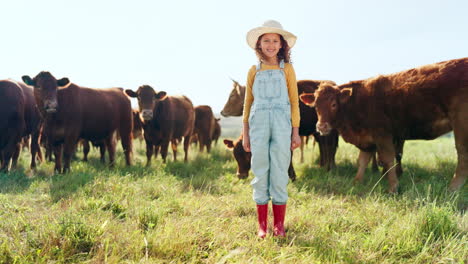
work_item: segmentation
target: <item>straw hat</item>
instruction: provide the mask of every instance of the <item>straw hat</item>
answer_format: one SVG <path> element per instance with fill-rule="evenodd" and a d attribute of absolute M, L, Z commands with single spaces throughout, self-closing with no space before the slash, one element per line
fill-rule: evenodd
<path fill-rule="evenodd" d="M 251 30 L 247 33 L 247 42 L 249 46 L 253 49 L 256 49 L 256 44 L 260 36 L 267 33 L 276 33 L 282 35 L 283 37 L 287 42 L 289 47 L 292 48 L 294 45 L 296 41 L 297 37 L 293 34 L 283 29 L 282 25 L 277 21 L 273 20 L 268 20 L 264 22 L 264 23 L 261 27 L 257 27 Z"/>

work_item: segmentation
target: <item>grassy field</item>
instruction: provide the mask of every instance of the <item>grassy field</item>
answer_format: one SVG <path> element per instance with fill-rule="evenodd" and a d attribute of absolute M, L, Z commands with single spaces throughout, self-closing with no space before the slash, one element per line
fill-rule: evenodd
<path fill-rule="evenodd" d="M 268 237 L 261 241 L 256 236 L 256 213 L 249 183 L 252 178 L 240 180 L 235 177 L 236 162 L 220 140 L 210 155 L 191 150 L 188 163 L 170 161 L 164 165 L 159 158 L 149 169 L 145 167 L 144 145 L 136 141 L 134 155 L 135 166 L 125 168 L 122 153 L 118 153 L 117 167 L 111 169 L 99 163 L 98 150 L 92 150 L 89 164 L 79 161 L 72 163 L 72 173 L 64 175 L 52 175 L 53 167 L 52 163 L 42 164 L 35 173 L 28 169 L 28 155 L 23 156 L 19 170 L 8 174 L 0 174 L 0 263 L 253 263 L 466 263 L 468 256 L 468 218 L 466 214 L 468 195 L 466 186 L 456 193 L 447 192 L 447 187 L 455 169 L 456 154 L 452 138 L 442 138 L 432 141 L 411 141 L 406 143 L 403 161 L 404 174 L 400 180 L 401 187 L 398 195 L 386 194 L 387 181 L 378 174 L 367 170 L 364 184 L 353 184 L 352 179 L 356 171 L 357 149 L 341 141 L 337 156 L 338 168 L 328 173 L 317 166 L 318 148 L 307 147 L 305 164 L 299 164 L 299 151 L 295 152 L 294 160 L 299 178 L 288 186 L 290 197 L 286 219 L 287 239 Z M 229 129 L 230 138 L 239 133 Z"/>

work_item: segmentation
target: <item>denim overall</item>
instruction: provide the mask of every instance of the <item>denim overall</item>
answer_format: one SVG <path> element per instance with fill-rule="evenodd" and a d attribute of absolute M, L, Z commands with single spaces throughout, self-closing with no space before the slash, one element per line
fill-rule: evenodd
<path fill-rule="evenodd" d="M 290 148 L 292 128 L 291 123 L 291 113 L 288 90 L 284 70 L 284 62 L 280 61 L 280 69 L 276 70 L 268 70 L 260 71 L 261 64 L 257 65 L 257 71 L 252 89 L 254 100 L 250 110 L 249 123 L 249 133 L 252 157 L 251 162 L 251 168 L 255 177 L 251 183 L 253 187 L 253 199 L 258 205 L 267 204 L 272 199 L 273 204 L 279 205 L 286 204 L 288 197 L 287 191 L 288 177 L 288 172 L 291 156 L 291 152 Z"/>

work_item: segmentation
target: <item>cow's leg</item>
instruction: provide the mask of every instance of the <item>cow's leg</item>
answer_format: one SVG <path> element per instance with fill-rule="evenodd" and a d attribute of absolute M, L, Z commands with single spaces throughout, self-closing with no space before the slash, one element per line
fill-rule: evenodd
<path fill-rule="evenodd" d="M 190 143 L 190 136 L 186 136 L 184 139 L 184 162 L 187 162 L 188 160 L 188 154 Z"/>
<path fill-rule="evenodd" d="M 204 140 L 203 142 L 202 137 L 198 137 L 199 151 L 201 153 L 203 152 L 204 146 Z"/>
<path fill-rule="evenodd" d="M 36 157 L 40 157 L 39 161 L 40 160 L 42 160 L 42 155 L 40 151 L 39 140 L 39 131 L 37 131 L 32 133 L 31 138 L 30 148 L 31 156 L 31 161 L 30 168 L 33 169 L 36 167 Z"/>
<path fill-rule="evenodd" d="M 402 175 L 403 171 L 401 162 L 403 154 L 403 149 L 405 141 L 404 140 L 396 139 L 394 142 L 395 146 L 395 150 L 396 156 L 395 155 L 396 163 L 396 173 L 399 178 Z"/>
<path fill-rule="evenodd" d="M 325 143 L 324 142 L 323 146 L 325 149 L 324 153 L 325 153 L 324 157 L 326 170 L 328 171 L 331 169 L 336 167 L 335 158 L 336 153 L 338 146 L 338 134 L 337 130 L 333 130 L 326 138 Z"/>
<path fill-rule="evenodd" d="M 0 171 L 4 172 L 8 172 L 10 168 L 10 164 L 12 159 L 17 151 L 18 146 L 20 149 L 20 139 L 16 140 L 14 139 L 10 139 L 10 140 L 4 148 L 3 151 L 3 159 L 2 166 L 0 170 Z M 15 141 L 18 141 L 16 144 Z"/>
<path fill-rule="evenodd" d="M 15 145 L 12 157 L 12 163 L 11 167 L 12 169 L 16 169 L 17 168 L 17 164 L 19 156 L 21 152 L 22 146 L 22 142 L 20 139 L 20 142 Z"/>
<path fill-rule="evenodd" d="M 76 138 L 68 137 L 67 139 L 66 137 L 63 146 L 63 173 L 66 173 L 70 171 L 71 165 L 71 160 L 73 156 L 76 152 L 76 148 L 78 140 Z"/>
<path fill-rule="evenodd" d="M 300 162 L 301 163 L 305 162 L 304 161 L 304 149 L 306 138 L 306 136 L 301 136 L 300 139 L 301 137 L 300 153 L 301 153 Z"/>
<path fill-rule="evenodd" d="M 393 141 L 390 137 L 381 137 L 377 143 L 377 149 L 379 160 L 382 164 L 384 169 L 383 173 L 387 175 L 388 182 L 389 186 L 388 192 L 393 193 L 397 192 L 398 184 L 398 180 L 394 166 L 395 155 L 395 151 Z"/>
<path fill-rule="evenodd" d="M 83 161 L 87 162 L 88 160 L 88 155 L 90 151 L 90 145 L 88 140 L 81 140 L 83 147 Z"/>
<path fill-rule="evenodd" d="M 362 182 L 364 177 L 365 171 L 370 161 L 370 160 L 375 153 L 373 152 L 368 152 L 360 150 L 358 158 L 358 170 L 356 175 L 354 179 L 354 181 L 363 183 Z"/>
<path fill-rule="evenodd" d="M 156 159 L 159 153 L 160 149 L 160 145 L 155 145 L 154 148 L 154 155 L 155 159 Z"/>
<path fill-rule="evenodd" d="M 3 150 L 0 149 L 0 164 L 1 164 L 0 168 L 0 172 L 4 171 L 2 170 L 4 163 Z"/>
<path fill-rule="evenodd" d="M 109 158 L 109 165 L 110 167 L 114 167 L 115 163 L 115 159 L 116 143 L 114 139 L 113 135 L 111 135 L 105 139 L 105 145 L 108 152 Z"/>
<path fill-rule="evenodd" d="M 55 173 L 61 173 L 62 165 L 62 144 L 58 144 L 53 146 L 53 150 L 55 159 L 55 165 L 54 169 Z"/>
<path fill-rule="evenodd" d="M 211 139 L 209 139 L 206 146 L 207 150 L 207 153 L 210 153 L 211 149 L 211 142 L 212 144 Z"/>
<path fill-rule="evenodd" d="M 177 139 L 173 139 L 172 141 L 171 139 L 171 146 L 173 153 L 173 160 L 176 161 L 177 157 Z"/>
<path fill-rule="evenodd" d="M 465 109 L 461 108 L 453 119 L 454 121 L 452 123 L 458 160 L 456 170 L 454 175 L 451 181 L 449 186 L 449 190 L 454 191 L 460 189 L 463 185 L 465 183 L 468 172 L 468 119 L 467 115 L 468 107 L 465 107 Z"/>
<path fill-rule="evenodd" d="M 152 158 L 154 145 L 151 142 L 147 141 L 146 142 L 146 151 L 147 161 L 146 165 L 148 168 L 151 164 L 151 160 Z"/>
<path fill-rule="evenodd" d="M 162 160 L 163 158 L 163 163 L 166 163 L 166 159 L 168 151 L 169 141 L 170 140 L 163 140 L 160 145 L 161 154 Z"/>
<path fill-rule="evenodd" d="M 104 143 L 102 141 L 99 145 L 100 155 L 100 162 L 104 164 L 105 164 L 105 157 L 106 147 Z"/>
<path fill-rule="evenodd" d="M 324 144 L 324 140 L 326 140 L 326 136 L 318 136 L 316 140 L 318 142 L 319 148 L 319 165 L 320 167 L 324 167 L 325 165 L 325 161 L 324 156 L 325 158 L 326 153 L 324 153 L 325 151 Z"/>
<path fill-rule="evenodd" d="M 120 128 L 121 143 L 124 153 L 125 157 L 126 165 L 129 166 L 132 164 L 133 139 L 132 134 L 132 125 L 131 125 L 133 121 L 132 121 L 128 124 L 123 124 L 121 130 Z"/>
<path fill-rule="evenodd" d="M 376 156 L 376 151 L 372 152 L 372 170 L 373 172 L 377 172 L 379 169 Z"/>

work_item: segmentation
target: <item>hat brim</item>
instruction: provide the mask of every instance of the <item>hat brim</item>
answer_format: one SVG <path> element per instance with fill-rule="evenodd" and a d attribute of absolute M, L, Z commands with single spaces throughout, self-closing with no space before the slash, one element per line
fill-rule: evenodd
<path fill-rule="evenodd" d="M 279 34 L 285 39 L 288 44 L 288 45 L 291 49 L 295 44 L 297 37 L 293 34 L 285 30 L 274 27 L 258 27 L 251 30 L 247 33 L 247 37 L 246 37 L 248 45 L 253 49 L 256 49 L 256 44 L 258 40 L 258 38 L 264 34 L 270 33 L 274 33 Z"/>

